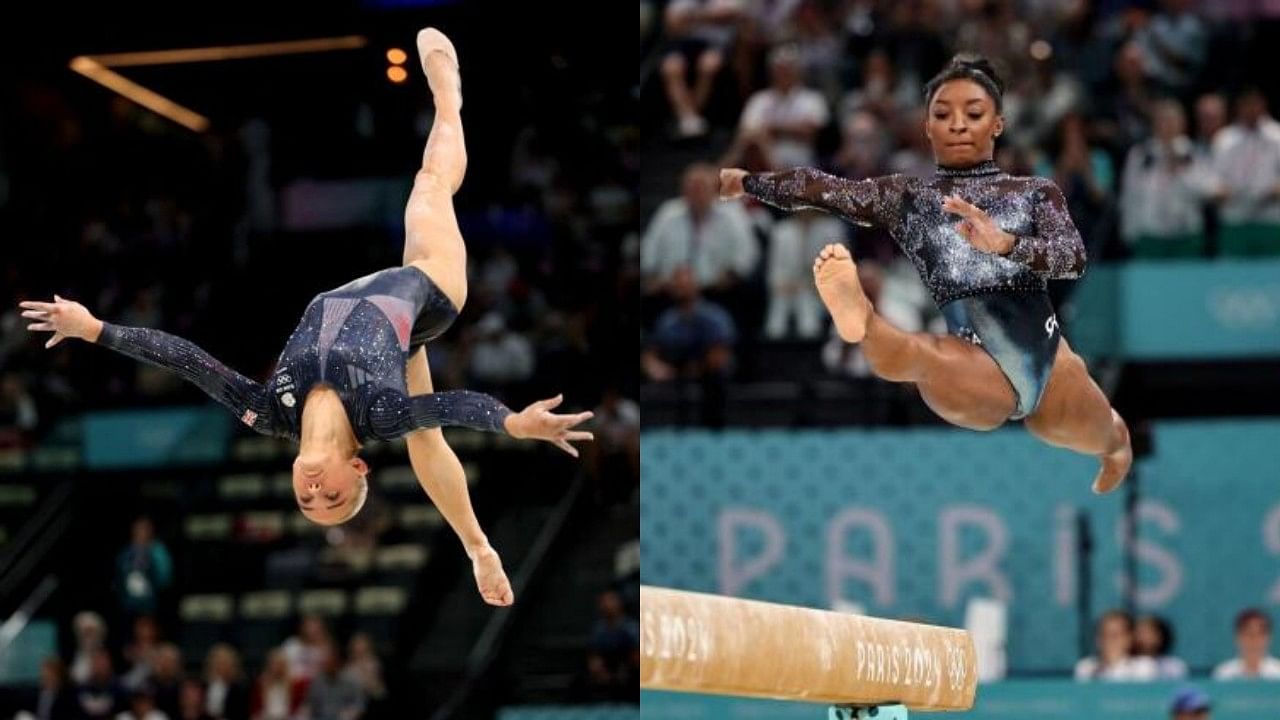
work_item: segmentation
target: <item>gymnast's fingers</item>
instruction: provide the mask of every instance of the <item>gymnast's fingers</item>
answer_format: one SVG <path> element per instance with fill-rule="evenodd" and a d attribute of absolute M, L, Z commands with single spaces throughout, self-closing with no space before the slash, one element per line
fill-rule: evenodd
<path fill-rule="evenodd" d="M 22 316 L 31 319 L 46 319 L 50 316 L 48 312 L 35 310 L 27 310 L 22 312 Z"/>
<path fill-rule="evenodd" d="M 60 333 L 55 332 L 55 333 L 45 345 L 46 350 L 56 345 L 63 340 L 66 336 Z"/>
<path fill-rule="evenodd" d="M 593 441 L 594 437 L 592 432 L 582 431 L 570 431 L 563 438 L 568 441 Z"/>
<path fill-rule="evenodd" d="M 52 324 L 48 323 L 33 323 L 26 328 L 30 331 L 55 331 L 56 329 Z"/>
<path fill-rule="evenodd" d="M 55 303 L 49 303 L 37 301 L 20 301 L 20 307 L 36 310 L 45 311 L 54 311 L 58 308 Z"/>
<path fill-rule="evenodd" d="M 554 397 L 535 402 L 534 405 L 540 409 L 546 410 L 550 410 L 560 405 L 563 400 L 563 394 L 559 394 Z"/>
<path fill-rule="evenodd" d="M 579 451 L 565 440 L 561 439 L 553 441 L 553 444 L 575 458 L 579 457 Z"/>
<path fill-rule="evenodd" d="M 564 425 L 565 428 L 572 427 L 588 420 L 594 416 L 594 412 L 589 411 L 584 412 L 571 415 L 563 415 L 558 417 Z"/>

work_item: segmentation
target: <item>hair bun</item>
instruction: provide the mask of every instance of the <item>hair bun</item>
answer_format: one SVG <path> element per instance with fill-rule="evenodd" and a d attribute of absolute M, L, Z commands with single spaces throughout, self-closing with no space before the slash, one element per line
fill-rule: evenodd
<path fill-rule="evenodd" d="M 995 68 L 986 57 L 975 53 L 960 53 L 953 56 L 948 67 L 952 68 L 977 72 L 987 77 L 996 87 L 1001 94 L 1004 90 L 1004 85 Z"/>

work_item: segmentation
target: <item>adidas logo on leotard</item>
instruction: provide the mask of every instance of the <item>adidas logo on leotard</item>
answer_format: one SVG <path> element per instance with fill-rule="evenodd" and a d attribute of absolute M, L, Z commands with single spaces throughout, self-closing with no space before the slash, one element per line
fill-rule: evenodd
<path fill-rule="evenodd" d="M 1053 332 L 1060 327 L 1056 318 L 1056 314 L 1052 314 L 1046 321 L 1044 327 L 1048 336 L 1052 336 Z"/>

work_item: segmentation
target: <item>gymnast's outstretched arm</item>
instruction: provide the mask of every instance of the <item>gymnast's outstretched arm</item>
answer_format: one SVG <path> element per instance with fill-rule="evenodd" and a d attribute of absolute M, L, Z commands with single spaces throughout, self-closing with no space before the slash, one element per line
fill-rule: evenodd
<path fill-rule="evenodd" d="M 750 173 L 737 169 L 721 170 L 721 198 L 732 199 L 744 193 L 783 210 L 792 211 L 804 208 L 813 208 L 837 215 L 853 223 L 891 228 L 898 211 L 902 195 L 904 176 L 894 175 L 856 180 L 840 178 L 812 168 L 797 168 L 773 173 Z"/>
<path fill-rule="evenodd" d="M 594 416 L 591 412 L 572 414 L 558 414 L 550 412 L 562 402 L 562 396 L 534 402 L 520 412 L 514 412 L 497 399 L 484 393 L 465 390 L 455 390 L 406 396 L 394 391 L 386 392 L 369 407 L 367 418 L 376 435 L 382 438 L 394 438 L 416 430 L 453 426 L 458 426 L 487 432 L 504 433 L 519 439 L 535 439 L 550 442 L 574 457 L 580 453 L 569 442 L 593 440 L 592 432 L 571 429 Z"/>
<path fill-rule="evenodd" d="M 19 304 L 24 309 L 23 316 L 34 321 L 27 329 L 34 331 L 50 331 L 54 333 L 45 347 L 51 347 L 67 337 L 78 338 L 107 347 L 130 357 L 171 371 L 197 386 L 212 398 L 229 409 L 244 423 L 263 434 L 273 434 L 267 401 L 262 385 L 228 368 L 204 350 L 187 340 L 155 329 L 117 326 L 97 319 L 82 304 L 56 296 L 53 303 L 24 301 Z"/>

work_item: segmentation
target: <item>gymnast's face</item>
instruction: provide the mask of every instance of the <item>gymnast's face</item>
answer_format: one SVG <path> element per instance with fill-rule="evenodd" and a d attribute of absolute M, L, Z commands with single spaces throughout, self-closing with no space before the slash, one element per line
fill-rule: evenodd
<path fill-rule="evenodd" d="M 346 457 L 335 449 L 322 451 L 318 450 L 299 454 L 293 465 L 293 486 L 300 511 L 309 519 L 323 525 L 333 525 L 343 522 L 351 516 L 358 505 L 366 475 L 369 470 L 367 463 L 357 456 Z"/>
<path fill-rule="evenodd" d="M 1003 129 L 1003 119 L 997 112 L 993 99 L 981 85 L 969 79 L 956 79 L 945 83 L 935 92 L 930 104 L 924 132 L 929 139 L 937 163 L 949 167 L 966 167 L 988 160 L 993 158 L 995 138 Z"/>

